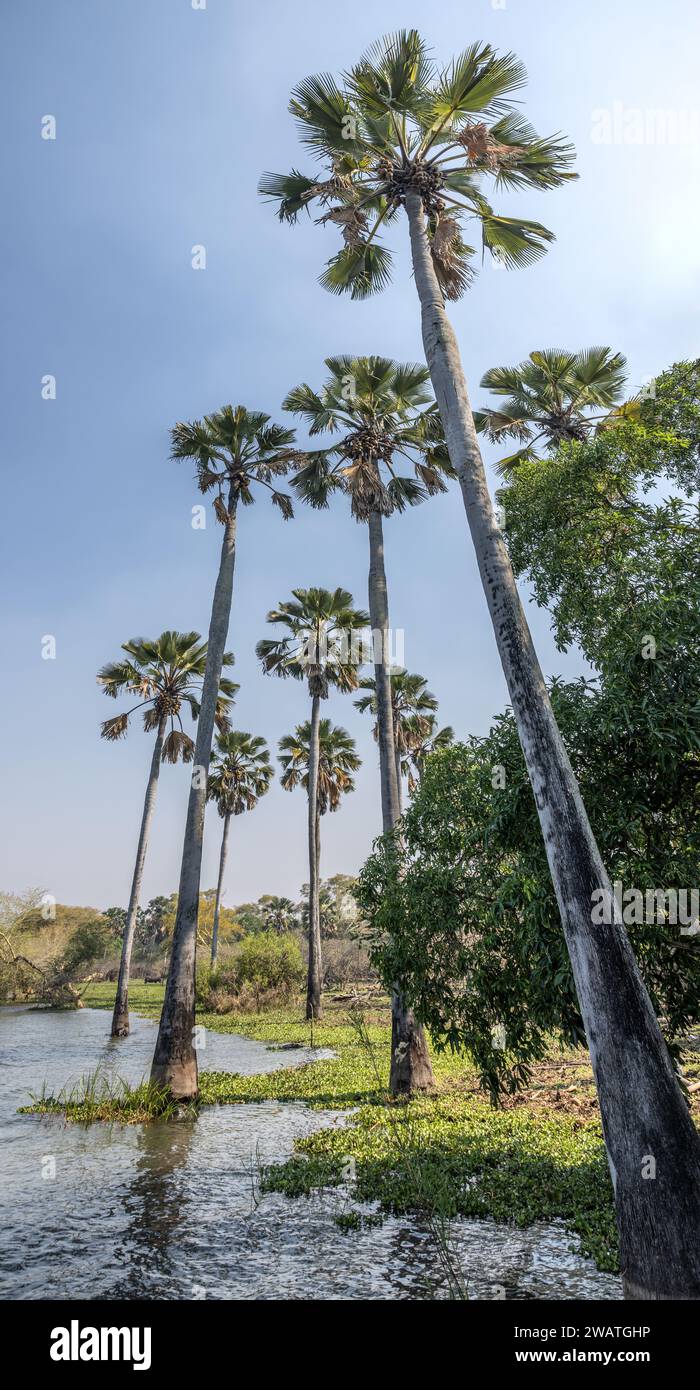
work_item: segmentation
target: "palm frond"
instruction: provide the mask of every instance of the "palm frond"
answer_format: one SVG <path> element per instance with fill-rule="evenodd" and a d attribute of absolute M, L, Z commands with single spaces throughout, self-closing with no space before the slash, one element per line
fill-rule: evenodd
<path fill-rule="evenodd" d="M 265 173 L 259 181 L 258 192 L 265 200 L 278 203 L 278 218 L 291 224 L 295 223 L 300 212 L 306 210 L 309 214 L 309 205 L 313 198 L 317 187 L 317 181 L 293 169 L 290 174 L 277 174 L 270 172 Z"/>
<path fill-rule="evenodd" d="M 390 281 L 392 257 L 390 251 L 376 243 L 345 247 L 329 261 L 319 280 L 322 287 L 334 294 L 349 292 L 352 299 L 363 299 L 382 291 Z"/>
<path fill-rule="evenodd" d="M 128 714 L 122 713 L 101 723 L 101 736 L 107 740 L 114 741 L 122 737 L 127 733 L 128 723 Z"/>

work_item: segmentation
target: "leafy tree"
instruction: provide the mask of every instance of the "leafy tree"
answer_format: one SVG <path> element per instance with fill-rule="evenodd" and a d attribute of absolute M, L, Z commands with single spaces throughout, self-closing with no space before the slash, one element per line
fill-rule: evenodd
<path fill-rule="evenodd" d="M 132 708 L 103 722 L 101 729 L 102 737 L 112 742 L 126 735 L 131 715 L 143 709 L 143 729 L 156 734 L 148 777 L 130 896 L 123 933 L 121 958 L 111 1031 L 113 1037 L 123 1037 L 129 1034 L 128 990 L 131 956 L 137 920 L 138 906 L 149 835 L 153 817 L 161 762 L 191 762 L 195 745 L 182 728 L 181 709 L 186 704 L 194 721 L 198 718 L 207 657 L 207 643 L 195 632 L 181 633 L 169 630 L 154 639 L 135 638 L 121 645 L 126 658 L 102 666 L 97 678 L 106 695 L 113 699 L 125 694 L 142 697 Z M 238 686 L 226 678 L 220 678 L 214 716 L 221 728 L 227 727 L 227 713 Z M 233 664 L 233 655 L 227 652 L 222 659 L 225 666 Z"/>
<path fill-rule="evenodd" d="M 96 917 L 92 921 L 80 925 L 70 939 L 61 963 L 63 971 L 69 976 L 73 977 L 91 963 L 105 955 L 112 945 L 113 938 L 108 923 L 101 917 Z"/>
<path fill-rule="evenodd" d="M 194 774 L 191 780 L 181 866 L 177 910 L 169 972 L 151 1072 L 153 1082 L 179 1099 L 195 1099 L 198 1090 L 197 1061 L 193 1040 L 195 1000 L 195 961 L 202 850 L 208 774 L 219 687 L 232 602 L 238 507 L 253 504 L 255 487 L 266 488 L 286 519 L 293 514 L 289 496 L 277 490 L 271 481 L 286 472 L 296 452 L 291 448 L 295 432 L 270 423 L 268 415 L 228 405 L 217 412 L 191 423 L 178 423 L 171 432 L 172 458 L 194 462 L 199 489 L 203 494 L 214 493 L 214 511 L 224 530 L 219 567 L 213 598 L 194 758 Z"/>
<path fill-rule="evenodd" d="M 211 946 L 211 967 L 216 965 L 223 880 L 227 856 L 229 830 L 231 817 L 252 810 L 269 788 L 273 773 L 266 742 L 263 738 L 239 731 L 228 731 L 217 738 L 208 781 L 208 798 L 215 801 L 223 822 L 223 826 Z"/>
<path fill-rule="evenodd" d="M 210 953 L 216 913 L 217 891 L 214 887 L 200 892 L 198 912 L 198 929 L 197 942 L 199 946 L 206 945 Z M 245 933 L 233 909 L 223 907 L 220 903 L 217 929 L 219 945 L 223 942 L 230 944 L 241 940 Z"/>
<path fill-rule="evenodd" d="M 22 892 L 0 891 L 0 930 L 4 933 L 22 930 L 27 914 L 34 914 L 39 910 L 42 899 L 45 895 L 43 889 L 29 888 Z"/>
<path fill-rule="evenodd" d="M 641 394 L 640 416 L 642 422 L 647 428 L 667 433 L 667 439 L 664 454 L 664 471 L 686 493 L 700 492 L 700 359 L 676 363 L 647 386 Z"/>
<path fill-rule="evenodd" d="M 149 901 L 137 920 L 136 939 L 144 951 L 150 951 L 157 950 L 167 938 L 172 916 L 172 899 L 160 895 Z"/>
<path fill-rule="evenodd" d="M 261 905 L 263 900 L 261 899 L 257 902 L 238 905 L 232 909 L 244 935 L 254 935 L 266 929 L 264 911 Z"/>
<path fill-rule="evenodd" d="M 513 54 L 498 55 L 489 44 L 474 43 L 443 69 L 435 67 L 418 33 L 411 29 L 378 41 L 338 84 L 329 76 L 307 78 L 294 89 L 291 105 L 302 139 L 323 167 L 316 174 L 265 175 L 260 192 L 278 202 L 280 219 L 292 222 L 315 201 L 322 206 L 321 220 L 338 225 L 346 244 L 320 277 L 327 289 L 361 298 L 386 286 L 391 260 L 380 234 L 406 212 L 425 353 L 451 459 L 459 479 L 479 569 L 535 799 L 592 1055 L 615 1194 L 626 1287 L 631 1296 L 700 1296 L 700 1146 L 622 923 L 617 919 L 603 936 L 591 922 L 591 896 L 612 890 L 554 714 L 520 600 L 505 541 L 493 511 L 457 341 L 445 309 L 445 298 L 458 298 L 469 284 L 472 254 L 462 235 L 465 217 L 477 224 L 483 246 L 508 266 L 529 265 L 553 237 L 541 224 L 496 215 L 482 189 L 485 179 L 499 187 L 551 189 L 571 178 L 572 147 L 559 138 L 538 139 L 513 102 L 525 81 L 525 71 Z M 664 1137 L 666 1182 L 639 1182 L 639 1155 L 647 1150 L 649 1114 L 659 1115 Z"/>
<path fill-rule="evenodd" d="M 496 718 L 488 737 L 458 744 L 430 759 L 395 843 L 377 847 L 360 876 L 359 901 L 369 920 L 374 942 L 372 954 L 385 982 L 398 976 L 440 1045 L 469 1051 L 494 1099 L 526 1082 L 532 1063 L 546 1056 L 553 1035 L 566 1046 L 586 1042 L 582 1019 L 541 838 L 536 835 L 536 813 L 511 711 Z M 700 717 L 694 700 L 686 698 L 683 711 L 658 689 L 653 709 L 640 703 L 634 659 L 630 659 L 624 696 L 620 683 L 602 691 L 586 680 L 552 683 L 552 700 L 613 879 L 644 894 L 659 886 L 694 883 L 700 847 L 697 783 L 700 772 Z M 631 905 L 624 908 L 637 960 L 671 1050 L 677 1057 L 680 1038 L 697 1017 L 700 1000 L 700 954 L 692 925 L 634 922 Z M 671 760 L 672 722 L 684 752 Z"/>
<path fill-rule="evenodd" d="M 529 579 L 538 603 L 551 609 L 556 643 L 563 650 L 577 642 L 590 664 L 610 675 L 619 653 L 628 651 L 632 636 L 641 660 L 645 637 L 652 639 L 656 653 L 643 668 L 651 681 L 665 653 L 676 652 L 679 679 L 694 666 L 695 637 L 687 628 L 687 611 L 693 612 L 698 600 L 698 501 L 674 495 L 652 498 L 649 489 L 662 483 L 667 470 L 675 471 L 674 442 L 666 433 L 630 422 L 583 444 L 566 445 L 552 457 L 538 463 L 524 462 L 501 495 L 504 503 L 508 541 L 516 571 Z"/>
<path fill-rule="evenodd" d="M 354 644 L 369 621 L 369 614 L 353 607 L 352 594 L 340 588 L 330 591 L 320 588 L 292 590 L 293 597 L 266 615 L 268 622 L 287 631 L 282 638 L 262 639 L 255 649 L 266 673 L 306 681 L 311 702 L 311 716 L 308 733 L 310 766 L 305 784 L 308 789 L 309 916 L 309 956 L 306 1012 L 309 1019 L 321 1017 L 321 990 L 322 972 L 319 904 L 318 815 L 325 808 L 324 800 L 329 794 L 321 760 L 320 732 L 322 724 L 330 729 L 329 722 L 320 720 L 320 702 L 328 696 L 330 686 L 345 692 L 354 690 L 358 683 Z"/>
<path fill-rule="evenodd" d="M 625 381 L 626 360 L 621 353 L 613 353 L 609 347 L 594 347 L 574 353 L 552 349 L 534 351 L 515 368 L 499 367 L 489 369 L 481 379 L 481 386 L 506 399 L 498 409 L 486 408 L 474 413 L 475 427 L 495 443 L 511 438 L 520 442 L 524 447 L 498 461 L 498 470 L 505 473 L 517 467 L 523 460 L 536 458 L 538 447 L 553 450 L 566 441 L 584 440 L 604 422 L 610 423 L 615 417 L 612 408 L 620 399 Z"/>

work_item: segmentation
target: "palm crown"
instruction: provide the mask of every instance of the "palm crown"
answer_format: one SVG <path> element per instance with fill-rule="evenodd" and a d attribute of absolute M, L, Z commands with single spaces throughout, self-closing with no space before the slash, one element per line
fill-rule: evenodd
<path fill-rule="evenodd" d="M 380 38 L 338 82 L 329 74 L 308 77 L 294 88 L 289 106 L 303 142 L 323 168 L 317 173 L 265 174 L 260 183 L 260 194 L 278 203 L 279 219 L 292 222 L 314 202 L 322 211 L 317 221 L 337 225 L 345 244 L 320 277 L 322 285 L 333 293 L 348 291 L 358 299 L 384 288 L 391 275 L 391 255 L 379 235 L 395 219 L 409 192 L 419 194 L 429 223 L 428 232 L 434 265 L 445 297 L 456 300 L 470 283 L 474 250 L 463 238 L 465 219 L 478 224 L 483 248 L 509 267 L 528 265 L 544 251 L 554 235 L 539 223 L 497 215 L 482 190 L 489 179 L 497 189 L 551 188 L 577 176 L 569 170 L 574 148 L 557 136 L 540 140 L 511 100 L 527 81 L 524 67 L 511 52 L 499 56 L 488 43 L 473 43 L 445 69 L 434 64 L 420 35 L 413 29 Z"/>
<path fill-rule="evenodd" d="M 386 516 L 422 501 L 427 495 L 445 491 L 444 475 L 454 476 L 443 437 L 442 427 L 429 383 L 429 370 L 420 364 L 401 364 L 379 356 L 362 357 L 336 356 L 325 359 L 329 375 L 319 394 L 305 383 L 291 390 L 282 406 L 306 421 L 310 435 L 343 432 L 338 443 L 307 455 L 291 483 L 297 493 L 314 507 L 326 507 L 330 492 L 339 489 L 350 496 L 352 514 L 362 522 L 375 510 Z M 412 478 L 396 472 L 406 460 L 415 470 Z"/>
<path fill-rule="evenodd" d="M 130 716 L 142 708 L 145 731 L 155 730 L 164 719 L 170 723 L 170 730 L 163 744 L 162 759 L 171 763 L 192 761 L 194 742 L 184 733 L 180 713 L 183 702 L 188 704 L 194 721 L 201 711 L 198 697 L 205 673 L 207 644 L 197 632 L 164 631 L 157 639 L 134 638 L 121 645 L 127 659 L 103 665 L 96 678 L 108 696 L 116 699 L 119 694 L 141 695 L 142 699 L 129 710 L 102 722 L 101 736 L 112 741 L 126 735 Z M 215 718 L 218 728 L 223 732 L 229 728 L 228 712 L 239 686 L 228 678 L 221 678 Z M 224 654 L 224 666 L 231 666 L 235 661 L 231 652 Z"/>
<path fill-rule="evenodd" d="M 232 730 L 218 735 L 213 752 L 207 786 L 208 799 L 215 800 L 220 816 L 237 815 L 254 808 L 259 798 L 267 792 L 273 775 L 273 771 L 265 739 L 242 731 Z"/>
<path fill-rule="evenodd" d="M 396 667 L 391 670 L 391 696 L 395 747 L 401 754 L 408 752 L 415 740 L 426 736 L 434 722 L 433 716 L 438 704 L 437 698 L 427 688 L 427 680 L 418 674 L 410 673 L 404 668 Z M 377 715 L 376 687 L 374 677 L 366 677 L 359 681 L 359 688 L 369 692 L 353 702 L 360 712 L 370 711 Z M 378 738 L 378 729 L 375 723 L 374 736 Z"/>
<path fill-rule="evenodd" d="M 424 770 L 426 761 L 433 753 L 450 746 L 454 740 L 454 731 L 451 726 L 437 727 L 437 719 L 433 716 L 429 717 L 414 715 L 406 717 L 404 724 L 406 739 L 406 753 L 401 765 L 402 774 L 408 777 L 409 792 L 413 792 Z"/>
<path fill-rule="evenodd" d="M 583 440 L 601 421 L 610 419 L 609 412 L 620 399 L 625 381 L 626 359 L 621 353 L 613 353 L 609 347 L 593 347 L 574 353 L 553 349 L 532 352 L 525 361 L 514 367 L 499 367 L 488 370 L 481 379 L 481 386 L 506 399 L 499 409 L 485 408 L 474 413 L 475 427 L 494 443 L 510 437 L 519 440 L 525 447 L 499 461 L 499 471 L 508 471 L 526 459 L 536 457 L 537 444 L 543 440 L 550 449 L 570 440 Z"/>
<path fill-rule="evenodd" d="M 266 673 L 284 677 L 307 680 L 310 694 L 326 698 L 331 685 L 345 692 L 356 689 L 358 684 L 355 640 L 369 626 L 369 614 L 352 607 L 352 594 L 340 588 L 331 591 L 320 588 L 292 590 L 293 597 L 268 613 L 267 622 L 287 628 L 287 635 L 278 639 L 264 639 L 257 644 L 256 653 Z"/>
<path fill-rule="evenodd" d="M 318 808 L 320 814 L 337 810 L 343 794 L 353 791 L 355 786 L 352 774 L 362 763 L 355 750 L 355 742 L 344 728 L 332 725 L 330 719 L 321 719 L 319 725 Z M 293 790 L 298 784 L 308 789 L 311 728 L 310 721 L 305 721 L 296 727 L 294 734 L 285 736 L 279 742 L 279 760 L 282 768 L 281 783 L 286 790 Z"/>
<path fill-rule="evenodd" d="M 299 458 L 298 452 L 292 448 L 295 431 L 270 423 L 270 417 L 264 413 L 248 411 L 245 407 L 228 405 L 214 413 L 190 423 L 178 423 L 171 431 L 171 458 L 195 461 L 198 485 L 202 494 L 215 489 L 214 507 L 219 521 L 226 522 L 228 514 L 227 500 L 250 505 L 254 500 L 252 487 L 255 482 L 269 489 L 273 503 L 279 507 L 285 520 L 293 515 L 291 497 L 273 486 L 273 478 L 287 472 L 291 462 Z"/>

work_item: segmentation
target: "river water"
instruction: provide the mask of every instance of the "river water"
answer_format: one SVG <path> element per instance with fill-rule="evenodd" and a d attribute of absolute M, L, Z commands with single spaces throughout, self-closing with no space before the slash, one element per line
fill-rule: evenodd
<path fill-rule="evenodd" d="M 53 1012 L 15 1006 L 0 1008 L 0 1133 L 2 1140 L 0 1296 L 12 1299 L 102 1298 L 107 1299 L 438 1299 L 451 1297 L 435 1242 L 419 1220 L 390 1217 L 381 1227 L 341 1234 L 333 1215 L 348 1208 L 348 1196 L 335 1191 L 296 1200 L 257 1192 L 258 1165 L 289 1158 L 295 1140 L 319 1127 L 347 1123 L 347 1113 L 313 1111 L 302 1103 L 267 1103 L 203 1108 L 197 1118 L 132 1126 L 67 1126 L 61 1117 L 19 1116 L 16 1111 L 44 1081 L 54 1094 L 99 1066 L 134 1083 L 148 1073 L 155 1039 L 154 1023 L 133 1016 L 130 1039 L 114 1043 L 109 1037 L 110 1013 L 100 1010 Z M 620 1299 L 620 1282 L 570 1250 L 572 1239 L 559 1223 L 540 1223 L 523 1231 L 484 1221 L 454 1222 L 453 1242 L 470 1298 L 545 1299 Z M 298 1064 L 313 1055 L 304 1049 L 280 1052 L 239 1036 L 208 1033 L 200 1064 L 209 1069 L 253 1073 Z"/>

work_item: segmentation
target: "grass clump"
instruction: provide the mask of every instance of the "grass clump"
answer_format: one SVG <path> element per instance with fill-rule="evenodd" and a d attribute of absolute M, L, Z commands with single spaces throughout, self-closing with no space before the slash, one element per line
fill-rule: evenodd
<path fill-rule="evenodd" d="M 98 1068 L 92 1073 L 87 1074 L 70 1088 L 65 1088 L 56 1095 L 47 1094 L 45 1085 L 38 1094 L 31 1093 L 31 1104 L 20 1108 L 19 1113 L 48 1115 L 62 1114 L 67 1121 L 86 1125 L 97 1121 L 114 1121 L 124 1124 L 135 1124 L 158 1118 L 167 1119 L 179 1111 L 180 1105 L 165 1090 L 145 1081 L 133 1087 L 127 1080 L 106 1074 Z"/>

